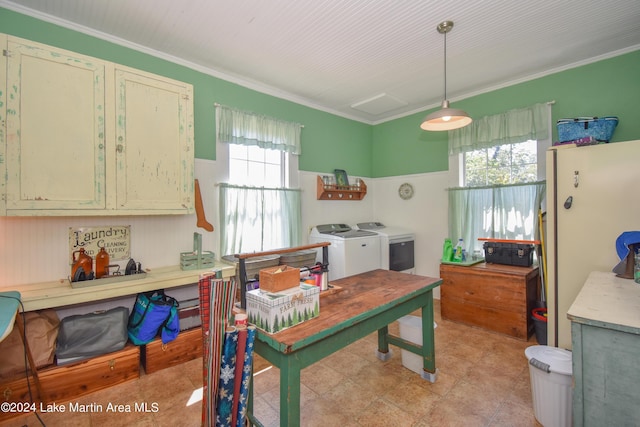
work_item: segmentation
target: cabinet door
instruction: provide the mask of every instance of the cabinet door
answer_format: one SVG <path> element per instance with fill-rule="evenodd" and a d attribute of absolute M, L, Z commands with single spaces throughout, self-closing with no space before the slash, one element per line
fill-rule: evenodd
<path fill-rule="evenodd" d="M 76 210 L 105 209 L 105 149 L 104 145 L 105 121 L 105 64 L 97 60 L 35 43 L 9 37 L 7 44 L 7 87 L 9 91 L 7 98 L 6 173 L 6 211 L 26 210 L 23 214 L 37 215 L 40 210 L 54 209 L 63 210 L 71 209 Z"/>
<path fill-rule="evenodd" d="M 192 86 L 135 70 L 116 66 L 115 80 L 116 92 L 116 149 L 117 210 L 154 211 L 158 213 L 185 213 L 193 211 L 193 169 Z"/>

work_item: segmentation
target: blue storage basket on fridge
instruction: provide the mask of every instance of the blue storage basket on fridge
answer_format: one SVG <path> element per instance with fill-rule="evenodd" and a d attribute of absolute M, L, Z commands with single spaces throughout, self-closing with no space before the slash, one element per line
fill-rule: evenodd
<path fill-rule="evenodd" d="M 601 142 L 609 142 L 618 123 L 618 117 L 582 117 L 566 119 L 561 119 L 557 121 L 558 138 L 560 142 L 572 141 L 588 137 L 592 137 Z"/>

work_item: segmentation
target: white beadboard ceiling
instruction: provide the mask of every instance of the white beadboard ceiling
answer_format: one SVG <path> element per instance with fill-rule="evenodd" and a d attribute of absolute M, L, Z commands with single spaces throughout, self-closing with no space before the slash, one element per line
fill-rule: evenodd
<path fill-rule="evenodd" d="M 444 95 L 444 37 L 435 30 L 443 20 L 454 20 L 454 28 L 447 36 L 447 96 L 454 108 L 456 100 L 586 63 L 640 49 L 640 0 L 411 0 L 269 0 L 0 0 L 0 6 L 80 31 L 171 60 L 256 90 L 366 123 L 379 123 L 439 105 Z"/>

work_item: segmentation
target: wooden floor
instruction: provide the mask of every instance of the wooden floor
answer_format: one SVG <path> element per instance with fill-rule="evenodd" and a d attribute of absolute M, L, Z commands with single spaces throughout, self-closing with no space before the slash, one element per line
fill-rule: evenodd
<path fill-rule="evenodd" d="M 302 371 L 302 426 L 392 426 L 397 427 L 458 426 L 539 426 L 533 413 L 527 360 L 523 352 L 526 347 L 537 344 L 534 337 L 525 342 L 476 328 L 441 320 L 439 305 L 437 300 L 435 305 L 436 331 L 436 363 L 439 371 L 436 383 L 431 384 L 403 366 L 400 349 L 392 346 L 393 358 L 383 363 L 375 357 L 377 338 L 374 333 Z M 156 412 L 130 412 L 54 413 L 46 413 L 39 415 L 47 427 L 68 426 L 145 426 L 200 427 L 201 410 L 202 359 L 197 360 L 148 375 L 143 372 L 138 380 L 82 397 L 78 402 L 104 408 L 109 404 L 133 405 L 135 401 L 158 405 Z M 262 359 L 256 358 L 254 367 L 256 396 L 255 408 L 257 416 L 267 427 L 279 426 L 279 372 Z M 38 426 L 42 424 L 31 414 L 3 422 L 0 426 Z M 397 321 L 389 329 L 398 334 Z"/>

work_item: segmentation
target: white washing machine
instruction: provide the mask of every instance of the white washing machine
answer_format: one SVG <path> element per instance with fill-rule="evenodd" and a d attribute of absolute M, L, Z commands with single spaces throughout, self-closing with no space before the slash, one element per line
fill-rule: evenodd
<path fill-rule="evenodd" d="M 374 232 L 381 236 L 381 268 L 413 274 L 415 274 L 415 257 L 414 253 L 415 239 L 415 235 L 411 232 L 402 228 L 392 227 L 388 227 L 380 222 L 366 222 L 359 223 L 354 227 L 360 230 L 364 230 Z"/>
<path fill-rule="evenodd" d="M 329 272 L 328 277 L 329 281 L 381 268 L 381 236 L 375 232 L 353 229 L 345 224 L 326 224 L 313 227 L 309 237 L 309 244 L 325 242 L 331 243 L 328 247 Z M 319 251 L 318 261 L 322 261 L 322 250 Z"/>

